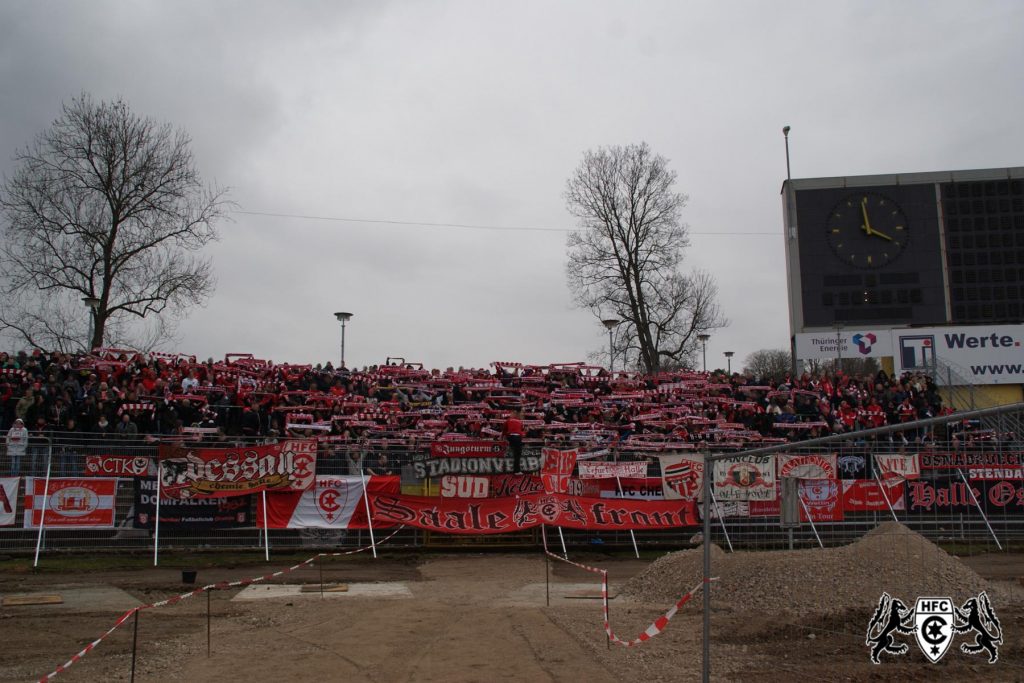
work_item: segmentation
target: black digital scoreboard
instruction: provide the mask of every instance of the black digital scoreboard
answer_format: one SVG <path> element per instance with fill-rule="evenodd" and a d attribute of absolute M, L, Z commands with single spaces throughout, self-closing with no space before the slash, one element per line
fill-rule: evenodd
<path fill-rule="evenodd" d="M 1024 321 L 1024 168 L 1011 168 L 879 176 L 799 179 L 784 183 L 783 192 L 791 328 L 792 334 L 843 327 L 889 327 L 919 325 L 1018 323 Z"/>

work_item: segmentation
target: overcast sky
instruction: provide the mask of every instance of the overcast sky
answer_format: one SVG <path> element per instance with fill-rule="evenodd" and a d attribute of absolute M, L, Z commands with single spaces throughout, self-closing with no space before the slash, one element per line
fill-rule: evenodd
<path fill-rule="evenodd" d="M 221 241 L 209 249 L 219 283 L 214 297 L 181 325 L 177 349 L 204 357 L 244 351 L 280 362 L 338 361 L 340 334 L 334 311 L 354 312 L 346 334 L 346 361 L 359 366 L 398 356 L 434 367 L 487 365 L 490 361 L 571 362 L 607 347 L 606 333 L 588 312 L 574 310 L 564 276 L 566 230 L 574 226 L 562 196 L 566 180 L 587 148 L 647 141 L 678 172 L 678 189 L 691 198 L 682 214 L 692 233 L 685 266 L 705 268 L 717 278 L 727 328 L 714 332 L 707 348 L 709 367 L 724 366 L 723 352 L 789 347 L 780 189 L 786 173 L 782 126 L 789 124 L 793 178 L 1024 165 L 1024 85 L 1022 81 L 1024 2 L 1001 2 L 488 2 L 69 2 L 0 0 L 0 173 L 11 175 L 11 157 L 59 114 L 61 103 L 84 91 L 102 99 L 123 96 L 136 112 L 186 129 L 205 180 L 229 187 L 240 212 L 221 226 Z M 420 225 L 275 217 L 254 213 L 414 222 Z M 533 228 L 519 231 L 431 226 L 424 223 Z"/>

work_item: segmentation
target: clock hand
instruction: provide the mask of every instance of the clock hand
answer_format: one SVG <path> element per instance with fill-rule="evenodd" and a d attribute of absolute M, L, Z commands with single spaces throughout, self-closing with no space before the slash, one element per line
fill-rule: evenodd
<path fill-rule="evenodd" d="M 863 198 L 861 203 L 862 213 L 864 221 L 863 227 L 867 235 L 870 236 L 873 234 L 878 234 L 871 228 L 867 210 L 866 209 L 867 197 Z"/>
<path fill-rule="evenodd" d="M 889 241 L 893 241 L 891 237 L 887 235 L 876 230 L 871 230 L 868 235 L 874 235 Z"/>

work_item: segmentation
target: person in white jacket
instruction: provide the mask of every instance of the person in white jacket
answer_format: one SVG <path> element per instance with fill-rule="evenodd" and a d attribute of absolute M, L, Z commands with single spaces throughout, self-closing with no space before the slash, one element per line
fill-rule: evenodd
<path fill-rule="evenodd" d="M 10 473 L 15 476 L 20 475 L 21 461 L 27 449 L 29 435 L 22 419 L 16 419 L 13 425 L 8 432 L 6 438 L 6 447 L 7 453 L 10 463 Z"/>

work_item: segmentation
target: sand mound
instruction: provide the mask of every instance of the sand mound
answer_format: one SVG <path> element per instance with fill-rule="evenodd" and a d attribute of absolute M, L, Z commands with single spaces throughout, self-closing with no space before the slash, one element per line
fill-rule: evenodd
<path fill-rule="evenodd" d="M 919 596 L 948 596 L 959 602 L 985 589 L 1005 601 L 1010 590 L 993 586 L 961 561 L 902 524 L 887 521 L 854 543 L 836 548 L 783 551 L 725 553 L 716 546 L 712 546 L 712 574 L 720 578 L 711 591 L 715 607 L 740 611 L 809 615 L 873 609 L 883 591 L 912 603 Z M 661 558 L 625 585 L 621 592 L 639 602 L 669 603 L 701 581 L 702 548 L 668 554 Z"/>

